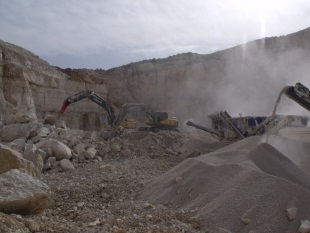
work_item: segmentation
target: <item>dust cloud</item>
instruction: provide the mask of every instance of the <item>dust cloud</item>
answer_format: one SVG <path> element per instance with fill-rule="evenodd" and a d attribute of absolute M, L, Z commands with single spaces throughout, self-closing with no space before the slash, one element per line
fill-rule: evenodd
<path fill-rule="evenodd" d="M 176 116 L 179 120 L 180 126 L 186 129 L 185 123 L 189 120 L 207 127 L 212 123 L 208 117 L 212 113 L 225 110 L 232 116 L 270 116 L 274 109 L 274 103 L 285 86 L 294 86 L 296 82 L 301 82 L 306 86 L 310 86 L 309 77 L 310 70 L 308 66 L 310 58 L 303 49 L 287 49 L 283 44 L 278 46 L 280 38 L 269 38 L 263 42 L 255 41 L 229 49 L 206 55 L 201 55 L 189 53 L 181 54 L 162 60 L 149 61 L 135 65 L 128 73 L 133 73 L 132 80 L 142 87 L 133 96 L 133 100 L 148 104 L 158 111 L 167 111 L 170 116 Z M 282 98 L 277 105 L 277 113 L 283 115 L 307 115 L 310 113 L 288 98 Z"/>
<path fill-rule="evenodd" d="M 191 66 L 189 70 L 187 80 L 182 91 L 175 100 L 182 100 L 183 110 L 182 115 L 207 125 L 207 115 L 211 114 L 217 111 L 227 110 L 230 115 L 235 117 L 240 115 L 245 116 L 270 116 L 274 109 L 275 101 L 284 88 L 288 86 L 294 86 L 296 82 L 301 82 L 306 86 L 310 86 L 309 79 L 310 68 L 308 68 L 309 58 L 302 50 L 295 49 L 290 51 L 278 52 L 265 48 L 255 42 L 250 43 L 211 55 L 203 62 Z M 283 98 L 280 105 L 280 98 L 276 105 L 278 113 L 284 115 L 307 115 L 310 113 L 288 98 Z"/>
<path fill-rule="evenodd" d="M 289 86 L 285 86 L 287 87 L 284 87 L 282 91 L 280 93 L 275 103 L 274 108 L 274 109 L 271 115 L 273 116 L 276 115 L 276 112 L 278 104 L 280 103 L 281 97 L 284 93 L 288 90 Z"/>

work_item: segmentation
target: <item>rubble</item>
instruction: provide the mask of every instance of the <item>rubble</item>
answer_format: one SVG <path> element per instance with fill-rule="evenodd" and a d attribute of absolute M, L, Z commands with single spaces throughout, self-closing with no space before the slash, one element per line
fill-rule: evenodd
<path fill-rule="evenodd" d="M 296 217 L 297 212 L 297 208 L 295 207 L 291 207 L 286 209 L 287 216 L 290 221 L 294 220 Z"/>

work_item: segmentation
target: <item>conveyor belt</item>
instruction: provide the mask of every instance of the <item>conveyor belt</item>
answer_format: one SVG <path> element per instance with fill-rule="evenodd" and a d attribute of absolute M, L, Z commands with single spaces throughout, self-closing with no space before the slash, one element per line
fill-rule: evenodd
<path fill-rule="evenodd" d="M 310 110 L 310 103 L 304 99 L 298 96 L 294 91 L 294 87 L 292 86 L 290 87 L 286 90 L 285 95 L 289 98 L 293 100 L 304 108 L 308 110 L 309 112 Z"/>

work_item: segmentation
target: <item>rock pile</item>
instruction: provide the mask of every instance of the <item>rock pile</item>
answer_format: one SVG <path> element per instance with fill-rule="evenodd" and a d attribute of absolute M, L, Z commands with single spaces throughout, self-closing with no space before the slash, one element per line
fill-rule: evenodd
<path fill-rule="evenodd" d="M 271 145 L 264 142 L 262 137 L 251 137 L 210 153 L 186 160 L 149 184 L 141 195 L 142 200 L 146 200 L 154 204 L 161 204 L 171 209 L 188 211 L 193 213 L 195 217 L 201 219 L 201 228 L 210 232 L 217 232 L 223 228 L 227 232 L 309 232 L 310 194 L 310 174 L 284 154 Z M 269 141 L 278 144 L 282 139 L 282 151 L 287 140 L 273 135 Z M 296 149 L 295 156 L 304 152 Z M 294 141 L 285 146 L 292 146 Z"/>

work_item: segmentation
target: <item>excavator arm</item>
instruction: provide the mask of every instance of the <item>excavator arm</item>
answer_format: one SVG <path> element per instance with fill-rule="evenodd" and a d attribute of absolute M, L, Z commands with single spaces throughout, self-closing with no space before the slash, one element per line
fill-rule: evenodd
<path fill-rule="evenodd" d="M 309 89 L 300 83 L 296 83 L 296 85 L 294 86 L 288 86 L 284 92 L 287 97 L 293 100 L 304 108 L 310 111 L 310 94 Z"/>
<path fill-rule="evenodd" d="M 92 91 L 90 90 L 85 90 L 87 91 L 82 91 L 78 93 L 73 96 L 69 97 L 64 101 L 60 111 L 58 115 L 62 115 L 64 113 L 68 106 L 81 100 L 87 98 L 105 109 L 107 113 L 108 123 L 111 125 L 113 125 L 116 119 L 113 108 L 104 100 L 99 96 Z"/>

